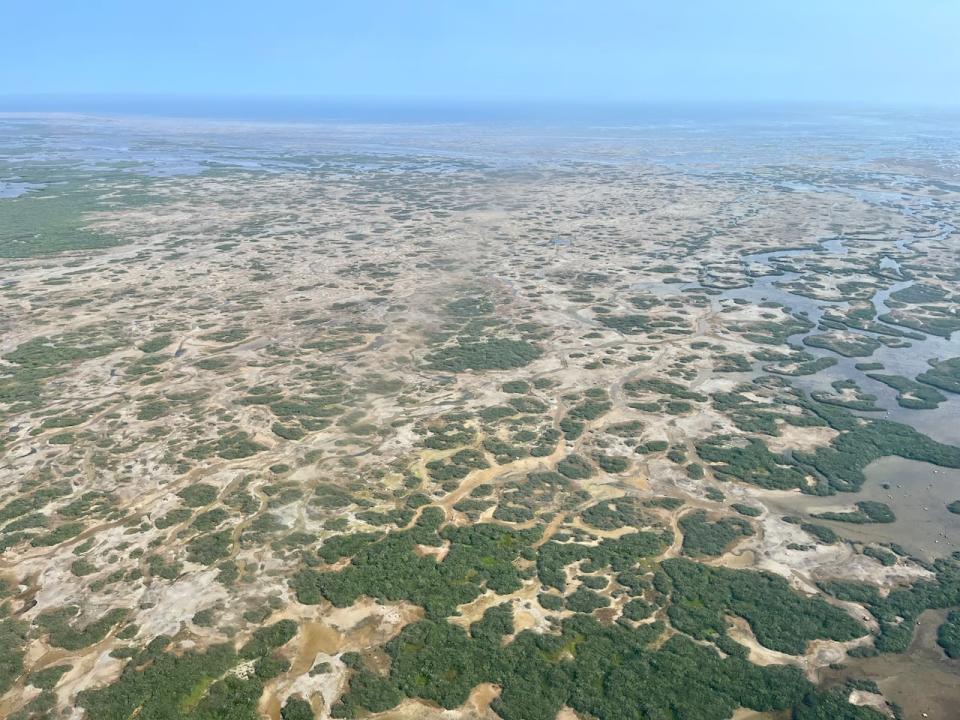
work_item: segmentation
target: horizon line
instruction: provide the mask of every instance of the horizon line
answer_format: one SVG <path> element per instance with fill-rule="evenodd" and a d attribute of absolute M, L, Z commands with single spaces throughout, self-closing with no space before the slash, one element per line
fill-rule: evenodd
<path fill-rule="evenodd" d="M 778 120 L 809 120 L 820 114 L 826 116 L 859 115 L 925 115 L 933 118 L 960 115 L 960 104 L 936 104 L 913 102 L 767 100 L 702 99 L 694 100 L 593 98 L 405 96 L 401 95 L 236 94 L 158 93 L 0 93 L 0 118 L 59 117 L 119 119 L 216 121 L 283 125 L 294 124 L 373 124 L 452 125 L 496 123 L 565 125 L 584 122 L 603 125 L 691 122 L 726 123 Z"/>

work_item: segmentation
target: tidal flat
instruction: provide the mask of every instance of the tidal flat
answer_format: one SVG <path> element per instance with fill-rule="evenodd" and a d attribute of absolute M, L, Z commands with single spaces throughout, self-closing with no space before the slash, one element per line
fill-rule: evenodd
<path fill-rule="evenodd" d="M 26 720 L 402 718 L 804 720 L 953 719 L 960 698 L 960 132 L 949 117 L 848 114 L 743 122 L 725 119 L 560 126 L 266 123 L 20 115 L 0 119 L 0 716 Z"/>

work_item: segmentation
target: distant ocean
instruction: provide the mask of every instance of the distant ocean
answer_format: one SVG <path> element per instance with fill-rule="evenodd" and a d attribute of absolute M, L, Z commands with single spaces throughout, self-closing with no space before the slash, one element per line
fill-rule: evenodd
<path fill-rule="evenodd" d="M 182 118 L 293 123 L 364 123 L 387 124 L 401 123 L 538 124 L 579 126 L 591 124 L 637 126 L 712 125 L 841 124 L 855 119 L 858 124 L 868 121 L 881 123 L 960 124 L 960 108 L 923 108 L 864 106 L 740 104 L 564 102 L 506 100 L 486 101 L 297 97 L 153 96 L 36 95 L 30 96 L 0 96 L 0 113 L 70 113 L 99 115 Z"/>

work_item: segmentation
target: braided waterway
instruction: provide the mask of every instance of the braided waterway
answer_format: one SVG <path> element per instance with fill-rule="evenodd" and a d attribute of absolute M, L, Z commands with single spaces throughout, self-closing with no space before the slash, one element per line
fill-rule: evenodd
<path fill-rule="evenodd" d="M 846 539 L 866 544 L 897 543 L 912 554 L 929 561 L 960 550 L 960 516 L 949 512 L 946 505 L 960 498 L 960 471 L 897 457 L 884 457 L 865 467 L 866 481 L 858 493 L 821 497 L 784 492 L 763 493 L 763 502 L 776 514 L 809 516 L 815 513 L 850 510 L 856 501 L 867 500 L 886 503 L 898 517 L 894 523 L 861 525 L 818 519 Z M 839 684 L 851 679 L 874 680 L 887 698 L 901 705 L 905 719 L 955 720 L 960 714 L 956 701 L 956 689 L 960 680 L 960 661 L 948 659 L 937 643 L 937 631 L 948 611 L 927 611 L 920 617 L 913 641 L 905 653 L 889 653 L 870 658 L 848 658 L 841 668 L 822 668 L 818 679 L 828 684 Z M 949 394 L 935 409 L 911 410 L 898 405 L 895 390 L 870 378 L 856 364 L 883 362 L 883 372 L 912 378 L 927 369 L 929 360 L 960 356 L 959 341 L 927 334 L 924 340 L 909 339 L 909 347 L 880 346 L 870 357 L 845 357 L 825 349 L 803 345 L 803 349 L 817 358 L 830 357 L 837 363 L 814 374 L 791 378 L 792 384 L 808 393 L 830 391 L 833 381 L 853 379 L 864 392 L 875 395 L 881 411 L 858 414 L 905 423 L 941 442 L 960 445 L 960 396 Z M 785 288 L 804 275 L 777 267 L 778 258 L 821 256 L 844 257 L 848 252 L 843 235 L 818 242 L 820 247 L 779 250 L 742 256 L 745 266 L 766 266 L 771 272 L 757 276 L 751 286 L 727 290 L 712 300 L 716 309 L 736 298 L 754 303 L 777 302 L 815 324 L 810 330 L 791 336 L 790 343 L 802 346 L 804 337 L 814 334 L 826 309 L 848 307 L 848 301 L 831 302 L 795 294 Z M 891 277 L 904 276 L 897 258 L 912 258 L 910 236 L 889 241 L 880 265 Z M 893 293 L 913 286 L 913 278 L 892 282 L 874 292 L 871 299 L 878 318 L 889 311 L 887 301 Z M 938 221 L 933 236 L 943 241 L 957 230 L 951 223 Z M 888 197 L 861 196 L 865 202 L 890 202 Z M 900 206 L 904 216 L 916 212 L 908 201 Z M 743 719 L 768 716 L 748 712 Z"/>

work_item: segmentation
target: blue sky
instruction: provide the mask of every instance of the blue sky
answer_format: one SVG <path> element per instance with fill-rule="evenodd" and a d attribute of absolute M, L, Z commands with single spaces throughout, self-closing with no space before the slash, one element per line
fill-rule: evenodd
<path fill-rule="evenodd" d="M 167 94 L 372 96 L 397 98 L 590 100 L 597 101 L 841 101 L 960 104 L 960 0 L 581 0 L 340 0 L 189 0 L 0 0 L 0 95 L 41 94 Z"/>

